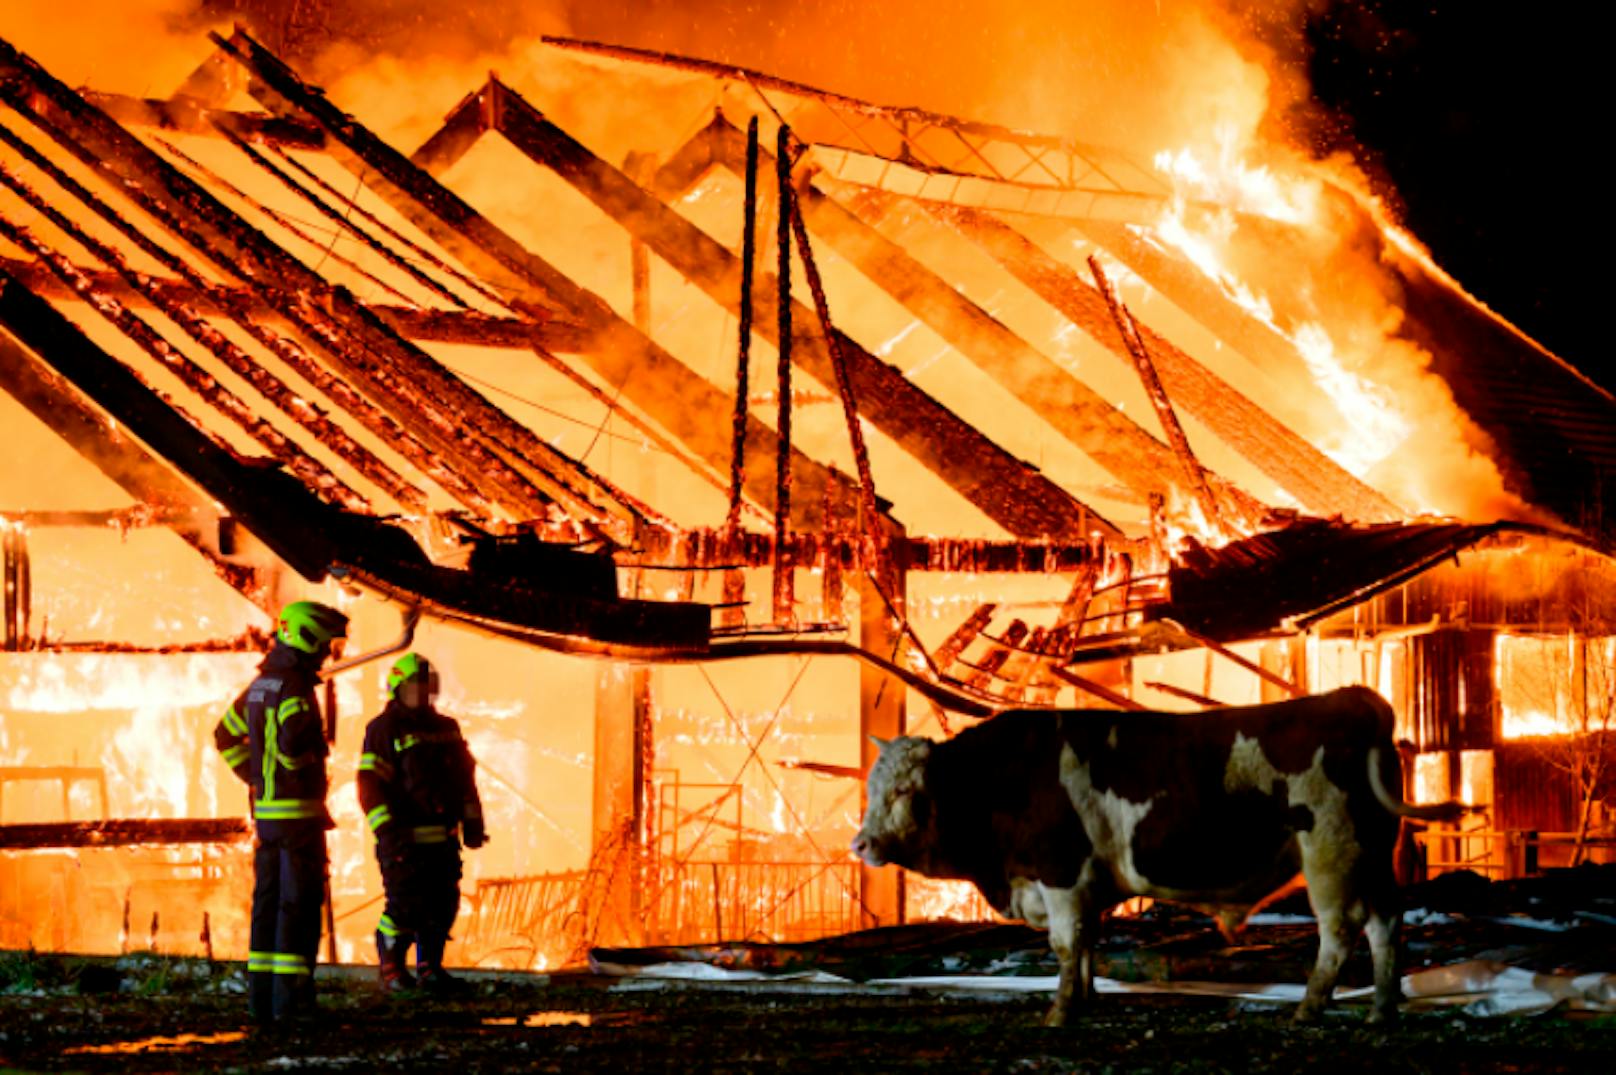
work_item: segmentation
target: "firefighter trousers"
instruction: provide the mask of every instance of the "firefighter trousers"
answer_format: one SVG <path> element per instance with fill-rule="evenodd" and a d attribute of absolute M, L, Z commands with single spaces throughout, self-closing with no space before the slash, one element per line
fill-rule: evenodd
<path fill-rule="evenodd" d="M 459 909 L 462 868 L 459 842 L 452 837 L 442 843 L 407 843 L 385 854 L 379 844 L 377 851 L 386 902 L 379 929 L 406 949 L 412 941 L 418 942 L 417 963 L 423 967 L 438 965 Z"/>
<path fill-rule="evenodd" d="M 286 821 L 259 821 L 254 863 L 254 890 L 250 930 L 249 975 L 251 1015 L 260 1022 L 274 1021 L 314 1009 L 313 974 L 316 966 L 328 864 L 324 820 L 318 819 Z"/>

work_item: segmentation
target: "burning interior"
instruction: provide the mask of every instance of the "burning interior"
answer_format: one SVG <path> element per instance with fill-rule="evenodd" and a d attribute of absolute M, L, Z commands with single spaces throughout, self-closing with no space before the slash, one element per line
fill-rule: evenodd
<path fill-rule="evenodd" d="M 455 955 L 462 964 L 544 967 L 579 958 L 591 945 L 739 938 L 801 940 L 911 917 L 990 915 L 971 890 L 863 869 L 848 853 L 872 734 L 940 735 L 1012 706 L 1198 709 L 1365 683 L 1397 707 L 1412 796 L 1485 805 L 1461 830 L 1422 836 L 1423 867 L 1511 875 L 1610 852 L 1616 743 L 1616 570 L 1609 559 L 1616 400 L 1468 297 L 1350 183 L 1249 164 L 1215 145 L 1166 147 L 1154 160 L 1044 135 L 856 99 L 737 67 L 568 39 L 546 42 L 547 62 L 614 91 L 578 97 L 489 77 L 406 154 L 241 30 L 199 42 L 196 71 L 163 99 L 75 89 L 0 41 L 0 386 L 8 449 L 0 486 L 5 578 L 0 700 L 0 948 L 245 953 L 246 799 L 207 736 L 263 647 L 268 611 L 291 595 L 315 595 L 352 613 L 358 649 L 389 640 L 410 609 L 478 759 L 493 843 L 472 859 Z M 352 784 L 360 723 L 383 703 L 375 666 L 333 679 L 332 953 L 354 961 L 369 938 L 381 894 Z"/>

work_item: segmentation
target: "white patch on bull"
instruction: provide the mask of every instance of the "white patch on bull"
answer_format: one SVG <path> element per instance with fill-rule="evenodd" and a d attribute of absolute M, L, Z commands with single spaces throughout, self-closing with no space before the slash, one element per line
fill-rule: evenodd
<path fill-rule="evenodd" d="M 1094 788 L 1088 764 L 1080 760 L 1070 745 L 1063 745 L 1060 762 L 1060 780 L 1082 822 L 1093 848 L 1094 859 L 1110 865 L 1121 888 L 1140 894 L 1148 893 L 1151 884 L 1135 869 L 1132 849 L 1134 834 L 1140 822 L 1152 809 L 1155 798 L 1166 793 L 1160 792 L 1140 804 L 1118 796 L 1111 788 L 1101 793 Z"/>
<path fill-rule="evenodd" d="M 1036 928 L 1047 928 L 1049 919 L 1048 907 L 1045 897 L 1043 885 L 1033 879 L 1013 876 L 1010 880 L 1009 918 L 1022 920 Z"/>
<path fill-rule="evenodd" d="M 1307 769 L 1293 773 L 1282 772 L 1267 758 L 1259 741 L 1237 733 L 1224 774 L 1224 789 L 1231 793 L 1248 790 L 1271 794 L 1276 782 L 1284 781 L 1288 805 L 1304 807 L 1311 813 L 1312 827 L 1294 834 L 1302 852 L 1303 868 L 1315 908 L 1319 908 L 1321 899 L 1333 905 L 1342 895 L 1332 890 L 1351 874 L 1362 852 L 1347 805 L 1347 793 L 1324 772 L 1325 746 L 1318 746 Z"/>

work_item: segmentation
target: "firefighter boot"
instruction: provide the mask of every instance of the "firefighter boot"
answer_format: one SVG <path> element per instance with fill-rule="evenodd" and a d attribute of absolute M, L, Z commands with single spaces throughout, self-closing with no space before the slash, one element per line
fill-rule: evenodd
<path fill-rule="evenodd" d="M 410 974 L 407 965 L 407 954 L 412 938 L 402 934 L 390 936 L 378 930 L 375 935 L 378 954 L 379 982 L 381 990 L 391 993 L 414 988 L 417 984 L 416 979 Z"/>
<path fill-rule="evenodd" d="M 419 938 L 417 952 L 417 973 L 421 986 L 429 992 L 442 996 L 460 995 L 469 988 L 465 981 L 450 974 L 441 964 L 448 938 L 444 935 L 422 933 Z"/>

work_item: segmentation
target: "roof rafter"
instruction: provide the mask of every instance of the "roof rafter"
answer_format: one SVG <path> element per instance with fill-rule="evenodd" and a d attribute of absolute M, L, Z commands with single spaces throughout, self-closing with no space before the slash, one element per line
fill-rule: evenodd
<path fill-rule="evenodd" d="M 514 421 L 377 318 L 343 288 L 334 287 L 237 216 L 213 196 L 11 46 L 0 41 L 0 98 L 85 162 L 121 180 L 122 190 L 173 232 L 184 237 L 227 272 L 240 277 L 315 345 L 327 362 L 397 420 L 410 421 L 434 450 L 459 464 L 456 469 L 488 497 L 520 518 L 543 514 L 550 499 L 560 500 L 578 518 L 618 527 L 619 540 L 629 540 L 639 513 L 617 493 Z"/>
<path fill-rule="evenodd" d="M 1143 324 L 1139 329 L 1171 398 L 1313 512 L 1338 513 L 1364 521 L 1393 521 L 1406 513 L 1382 494 L 1365 484 L 1201 363 Z M 1103 297 L 1072 268 L 999 219 L 979 210 L 927 204 L 927 211 L 982 247 L 1027 287 L 1098 342 L 1120 356 L 1127 350 L 1113 319 L 1107 316 Z"/>
<path fill-rule="evenodd" d="M 808 225 L 866 276 L 1106 470 L 1143 496 L 1182 494 L 1187 504 L 1190 492 L 1181 488 L 1180 467 L 1170 448 L 1117 410 L 1105 399 L 961 293 L 846 206 L 808 184 L 799 198 Z M 709 125 L 712 159 L 727 168 L 737 170 L 744 160 L 744 135 L 720 116 Z M 1208 474 L 1215 489 L 1247 516 L 1261 515 L 1264 506 L 1232 483 Z"/>
<path fill-rule="evenodd" d="M 709 466 L 727 470 L 730 445 L 726 430 L 710 416 L 731 413 L 731 400 L 611 310 L 609 305 L 523 246 L 438 181 L 313 90 L 286 65 L 239 29 L 229 40 L 214 35 L 257 79 L 255 93 L 274 112 L 299 116 L 317 123 L 328 135 L 328 153 L 359 176 L 391 206 L 485 280 L 512 296 L 517 308 L 536 317 L 553 316 L 557 307 L 582 327 L 584 337 L 578 351 L 604 379 Z M 790 458 L 793 481 L 803 495 L 793 498 L 793 524 L 806 530 L 820 527 L 827 488 L 844 515 L 854 503 L 849 479 L 794 449 Z M 753 418 L 748 423 L 746 473 L 747 495 L 768 508 L 774 504 L 775 433 Z"/>
<path fill-rule="evenodd" d="M 1028 538 L 1081 538 L 1094 529 L 1116 536 L 1117 529 L 1029 465 L 1017 459 L 837 329 L 841 349 L 851 360 L 849 371 L 862 414 L 930 470 L 1011 533 Z M 560 176 L 730 313 L 739 313 L 741 269 L 737 256 L 575 140 L 508 87 L 492 79 L 480 93 L 464 100 L 447 122 L 460 153 L 471 145 L 466 136 L 486 121 L 529 158 Z M 835 384 L 829 352 L 814 313 L 797 302 L 792 343 L 792 359 L 824 384 Z M 771 308 L 776 300 L 776 275 L 760 270 L 756 275 L 752 298 L 757 309 Z M 777 345 L 778 326 L 770 317 L 753 320 L 753 331 Z M 441 159 L 449 144 L 445 140 L 427 154 Z"/>

